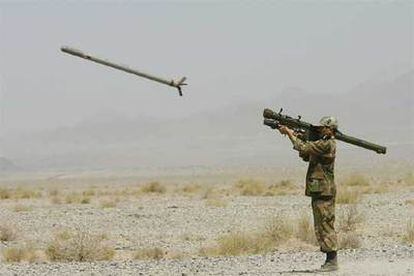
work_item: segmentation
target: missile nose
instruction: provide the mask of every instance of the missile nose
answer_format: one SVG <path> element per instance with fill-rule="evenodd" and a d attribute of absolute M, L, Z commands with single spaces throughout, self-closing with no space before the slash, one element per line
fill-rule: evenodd
<path fill-rule="evenodd" d="M 85 56 L 83 52 L 77 49 L 71 47 L 65 46 L 60 47 L 61 51 L 69 54 L 81 57 L 84 57 Z"/>

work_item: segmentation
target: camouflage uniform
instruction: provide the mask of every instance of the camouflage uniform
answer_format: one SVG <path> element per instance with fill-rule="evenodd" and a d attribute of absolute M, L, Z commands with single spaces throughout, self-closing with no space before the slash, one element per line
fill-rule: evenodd
<path fill-rule="evenodd" d="M 306 184 L 305 195 L 312 197 L 312 206 L 313 212 L 315 233 L 322 252 L 331 252 L 337 250 L 337 239 L 334 227 L 335 217 L 335 203 L 336 189 L 334 181 L 334 165 L 336 146 L 334 138 L 328 138 L 322 139 L 312 142 L 304 142 L 297 138 L 292 141 L 295 149 L 304 160 L 309 162 L 309 165 L 306 177 Z"/>

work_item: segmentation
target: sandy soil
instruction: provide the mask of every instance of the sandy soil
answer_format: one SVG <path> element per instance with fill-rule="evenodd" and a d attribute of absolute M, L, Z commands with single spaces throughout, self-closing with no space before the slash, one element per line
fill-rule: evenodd
<path fill-rule="evenodd" d="M 94 262 L 52 262 L 44 257 L 34 262 L 8 263 L 4 259 L 0 265 L 0 275 L 230 275 L 276 275 L 280 274 L 301 275 L 319 267 L 323 260 L 323 256 L 314 245 L 293 245 L 288 243 L 268 253 L 244 256 L 200 257 L 200 249 L 215 244 L 220 236 L 239 231 L 251 232 L 258 231 L 269 219 L 278 215 L 287 218 L 297 218 L 306 213 L 310 215 L 310 199 L 302 195 L 301 183 L 297 181 L 298 190 L 291 195 L 263 196 L 244 196 L 219 190 L 226 186 L 230 192 L 235 179 L 204 176 L 205 181 L 200 181 L 202 189 L 187 193 L 181 191 L 182 186 L 194 182 L 194 176 L 181 178 L 173 177 L 174 181 L 164 181 L 167 192 L 159 194 L 133 194 L 147 179 L 130 177 L 119 179 L 115 177 L 95 178 L 80 177 L 74 178 L 52 178 L 43 176 L 30 178 L 26 177 L 16 180 L 9 177 L 1 183 L 1 187 L 27 187 L 40 192 L 42 196 L 19 199 L 8 198 L 0 200 L 0 217 L 2 224 L 12 225 L 17 231 L 16 239 L 3 242 L 0 246 L 1 250 L 29 242 L 40 251 L 46 249 L 55 233 L 64 229 L 82 228 L 95 233 L 104 233 L 110 245 L 116 252 L 113 260 Z M 403 241 L 408 221 L 414 218 L 414 204 L 410 203 L 414 196 L 414 190 L 412 184 L 374 194 L 364 194 L 357 206 L 364 218 L 357 232 L 361 244 L 360 248 L 343 250 L 339 252 L 340 270 L 334 275 L 414 275 L 414 246 Z M 136 260 L 132 257 L 136 249 L 158 247 L 165 251 L 167 257 L 160 260 Z M 87 203 L 65 203 L 65 195 L 75 192 L 81 193 L 91 189 L 95 191 Z M 349 208 L 349 204 L 337 204 L 338 218 Z M 119 201 L 110 208 L 102 208 L 102 201 L 109 199 Z M 50 191 L 55 187 L 62 202 L 55 203 Z M 213 198 L 219 203 L 212 202 L 205 189 L 211 187 L 208 191 L 217 190 Z M 295 183 L 297 176 L 291 176 Z"/>

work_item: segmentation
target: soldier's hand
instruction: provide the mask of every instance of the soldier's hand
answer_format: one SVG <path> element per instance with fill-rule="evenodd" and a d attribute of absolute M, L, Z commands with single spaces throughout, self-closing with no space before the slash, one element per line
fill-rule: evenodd
<path fill-rule="evenodd" d="M 290 132 L 288 131 L 292 131 L 287 127 L 282 125 L 279 129 L 279 132 L 284 135 L 286 135 Z"/>

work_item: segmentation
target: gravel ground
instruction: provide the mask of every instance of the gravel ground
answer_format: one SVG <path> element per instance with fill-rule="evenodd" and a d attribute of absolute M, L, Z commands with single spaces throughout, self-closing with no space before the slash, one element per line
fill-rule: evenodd
<path fill-rule="evenodd" d="M 184 260 L 140 261 L 83 263 L 63 263 L 17 264 L 7 264 L 0 267 L 0 275 L 29 275 L 33 274 L 40 275 L 281 275 L 285 274 L 296 275 L 309 274 L 312 269 L 316 269 L 323 260 L 321 254 L 314 252 L 303 252 L 277 253 L 253 256 L 217 258 L 196 258 Z M 343 251 L 339 254 L 340 270 L 335 273 L 329 273 L 329 275 L 414 275 L 414 247 L 393 246 L 378 249 L 361 249 L 349 251 Z"/>
<path fill-rule="evenodd" d="M 303 250 L 289 248 L 262 255 L 212 258 L 198 257 L 197 253 L 201 247 L 211 245 L 220 235 L 235 231 L 255 231 L 260 229 L 269 218 L 279 215 L 295 219 L 305 212 L 311 214 L 309 197 L 297 195 L 267 197 L 233 196 L 224 197 L 225 207 L 209 206 L 201 196 L 190 197 L 170 194 L 155 196 L 144 196 L 122 200 L 115 208 L 100 208 L 97 199 L 88 204 L 53 204 L 44 199 L 0 200 L 0 220 L 15 225 L 19 234 L 16 241 L 3 243 L 0 248 L 4 248 L 28 241 L 35 243 L 39 248 L 44 249 L 56 231 L 70 227 L 84 227 L 93 232 L 107 234 L 118 255 L 113 261 L 88 263 L 56 263 L 43 261 L 35 263 L 0 263 L 0 275 L 202 275 L 270 275 L 287 274 L 298 275 L 319 267 L 323 260 L 323 256 L 314 246 Z M 359 233 L 363 244 L 359 249 L 339 251 L 340 269 L 335 275 L 414 275 L 414 247 L 403 244 L 402 239 L 408 220 L 414 217 L 414 205 L 406 204 L 406 200 L 414 199 L 414 191 L 399 192 L 365 195 L 358 207 L 365 219 Z M 185 253 L 186 258 L 178 260 L 140 261 L 124 257 L 137 249 L 155 246 L 160 247 L 168 251 Z M 17 204 L 30 206 L 30 210 L 17 212 L 12 209 Z M 337 205 L 338 218 L 344 213 L 346 205 Z"/>

